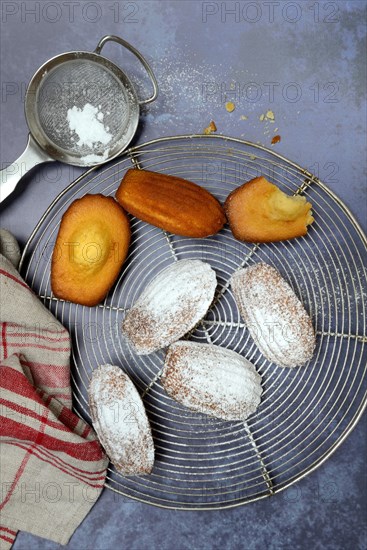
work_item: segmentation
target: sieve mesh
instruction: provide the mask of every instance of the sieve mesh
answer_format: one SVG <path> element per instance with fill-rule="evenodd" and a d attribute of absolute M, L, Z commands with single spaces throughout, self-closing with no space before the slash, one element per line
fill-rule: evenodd
<path fill-rule="evenodd" d="M 80 156 L 92 154 L 103 154 L 107 148 L 112 149 L 125 133 L 130 121 L 129 97 L 128 92 L 117 78 L 106 66 L 89 59 L 76 59 L 63 62 L 55 67 L 46 74 L 42 80 L 38 91 L 37 104 L 37 114 L 40 127 L 50 142 L 58 148 L 66 152 Z M 74 108 L 83 109 L 87 103 L 98 109 L 103 115 L 103 124 L 112 136 L 111 140 L 107 145 L 99 142 L 92 146 L 85 144 L 78 145 L 78 135 L 70 129 L 67 117 L 68 110 Z"/>
<path fill-rule="evenodd" d="M 72 379 L 75 411 L 90 421 L 86 388 L 92 372 L 97 365 L 107 362 L 118 365 L 129 374 L 142 396 L 152 427 L 156 450 L 156 462 L 151 476 L 125 478 L 110 468 L 106 486 L 124 496 L 164 507 L 187 509 L 210 509 L 236 506 L 277 493 L 308 474 L 325 460 L 343 441 L 360 417 L 367 402 L 366 267 L 366 239 L 353 217 L 340 200 L 319 180 L 292 162 L 260 146 L 239 140 L 217 136 L 180 136 L 175 138 L 163 138 L 134 148 L 104 169 L 88 171 L 61 194 L 44 215 L 27 244 L 22 260 L 22 271 L 26 280 L 47 306 L 70 331 L 73 345 Z M 235 241 L 227 226 L 217 235 L 204 239 L 190 239 L 165 233 L 132 217 L 132 246 L 119 278 L 102 305 L 89 308 L 57 300 L 52 296 L 50 282 L 50 260 L 61 217 L 71 202 L 87 193 L 100 193 L 113 196 L 126 170 L 132 166 L 132 162 L 145 168 L 187 178 L 205 187 L 222 202 L 234 187 L 249 179 L 262 174 L 288 193 L 304 193 L 312 203 L 316 220 L 305 238 L 273 244 L 253 245 Z M 210 263 L 217 273 L 218 291 L 213 307 L 189 337 L 197 342 L 210 342 L 235 350 L 248 358 L 262 375 L 264 391 L 259 409 L 246 423 L 224 422 L 191 412 L 168 398 L 158 380 L 165 352 L 137 357 L 121 336 L 121 323 L 126 311 L 156 274 L 176 259 L 198 258 Z M 282 369 L 264 359 L 257 349 L 241 319 L 228 283 L 229 277 L 237 268 L 262 260 L 276 267 L 301 298 L 312 317 L 317 336 L 317 347 L 312 361 L 304 368 Z"/>

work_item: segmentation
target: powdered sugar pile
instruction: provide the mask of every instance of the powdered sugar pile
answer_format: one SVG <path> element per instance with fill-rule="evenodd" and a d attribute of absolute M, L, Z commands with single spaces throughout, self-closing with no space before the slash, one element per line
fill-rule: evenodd
<path fill-rule="evenodd" d="M 109 154 L 109 150 L 107 149 L 102 153 L 104 154 L 94 154 L 92 153 L 87 155 L 83 155 L 83 160 L 86 165 L 98 164 L 108 159 Z"/>
<path fill-rule="evenodd" d="M 92 148 L 99 144 L 107 145 L 111 140 L 113 136 L 108 132 L 109 128 L 104 126 L 103 122 L 104 114 L 96 107 L 87 102 L 82 109 L 75 106 L 67 110 L 67 118 L 70 131 L 75 132 L 78 137 L 78 147 L 86 146 Z M 99 155 L 97 160 L 100 160 Z"/>

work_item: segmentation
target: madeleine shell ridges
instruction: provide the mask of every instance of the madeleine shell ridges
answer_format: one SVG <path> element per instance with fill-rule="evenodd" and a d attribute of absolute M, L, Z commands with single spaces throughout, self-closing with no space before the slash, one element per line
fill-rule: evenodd
<path fill-rule="evenodd" d="M 154 444 L 149 423 L 142 400 L 130 378 L 118 367 L 106 364 L 99 367 L 93 371 L 88 390 L 90 409 L 93 426 L 108 456 L 118 472 L 124 475 L 136 475 L 149 474 L 153 468 L 154 460 Z"/>
<path fill-rule="evenodd" d="M 167 394 L 181 404 L 196 412 L 206 414 L 226 421 L 245 420 L 255 411 L 260 403 L 262 391 L 261 384 L 261 377 L 251 363 L 236 352 L 211 344 L 205 344 L 189 341 L 179 341 L 169 346 L 161 379 L 162 384 Z"/>
<path fill-rule="evenodd" d="M 128 169 L 116 193 L 116 199 L 129 213 L 144 221 L 174 234 L 190 237 L 201 238 L 216 234 L 226 222 L 226 216 L 223 208 L 219 201 L 206 189 L 188 180 L 176 176 L 139 169 Z"/>
<path fill-rule="evenodd" d="M 122 331 L 132 345 L 138 355 L 145 355 L 167 346 L 180 338 L 194 327 L 205 315 L 213 300 L 217 283 L 215 271 L 206 263 L 200 260 L 178 260 L 160 272 L 147 286 L 127 314 L 122 325 Z"/>
<path fill-rule="evenodd" d="M 304 365 L 312 358 L 315 347 L 315 335 L 311 320 L 303 305 L 290 286 L 275 268 L 265 263 L 258 263 L 249 267 L 241 269 L 234 273 L 231 279 L 231 285 L 235 299 L 241 315 L 247 326 L 252 337 L 262 354 L 270 361 L 279 366 L 291 368 Z"/>

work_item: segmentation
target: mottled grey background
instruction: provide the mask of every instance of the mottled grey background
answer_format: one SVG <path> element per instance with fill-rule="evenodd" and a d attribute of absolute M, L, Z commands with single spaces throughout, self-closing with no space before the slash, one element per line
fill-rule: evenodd
<path fill-rule="evenodd" d="M 93 50 L 100 37 L 106 34 L 118 34 L 132 43 L 147 56 L 155 71 L 160 85 L 160 98 L 143 113 L 135 143 L 166 135 L 201 132 L 213 118 L 220 133 L 259 142 L 269 147 L 272 136 L 279 133 L 281 141 L 274 149 L 319 175 L 349 207 L 365 231 L 367 226 L 366 174 L 366 4 L 364 0 L 324 2 L 312 0 L 265 2 L 116 1 L 110 0 L 96 2 L 28 1 L 1 2 L 1 140 L 0 159 L 3 166 L 16 159 L 26 144 L 27 129 L 23 113 L 23 98 L 28 81 L 39 66 L 54 54 L 77 49 Z M 367 549 L 366 414 L 348 439 L 322 467 L 290 489 L 272 498 L 231 510 L 211 512 L 178 512 L 162 510 L 124 499 L 106 490 L 67 547 L 74 550 L 125 548 L 143 550 L 150 548 L 298 549 L 308 548 Z M 55 196 L 79 174 L 81 170 L 54 163 L 36 169 L 22 181 L 16 193 L 1 207 L 1 225 L 10 229 L 24 245 L 37 221 Z M 141 94 L 148 93 L 147 81 L 137 63 L 115 45 L 108 45 L 103 53 L 124 68 L 135 82 Z M 16 549 L 52 549 L 59 546 L 21 532 L 15 544 Z M 261 121 L 259 117 L 270 108 L 275 114 L 275 124 Z M 234 101 L 236 108 L 231 114 L 223 108 L 226 98 Z"/>

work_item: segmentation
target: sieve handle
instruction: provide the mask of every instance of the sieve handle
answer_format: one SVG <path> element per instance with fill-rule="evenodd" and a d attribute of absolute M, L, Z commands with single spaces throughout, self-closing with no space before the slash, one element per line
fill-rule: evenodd
<path fill-rule="evenodd" d="M 150 66 L 146 60 L 140 52 L 134 47 L 129 43 L 123 39 L 115 35 L 105 35 L 99 42 L 94 52 L 95 53 L 100 54 L 103 47 L 108 41 L 112 41 L 117 43 L 124 47 L 133 53 L 140 61 L 143 65 L 146 70 L 151 81 L 153 86 L 153 92 L 152 96 L 147 99 L 138 101 L 140 105 L 147 104 L 153 101 L 157 98 L 158 94 L 158 84 L 155 76 Z"/>
<path fill-rule="evenodd" d="M 50 157 L 38 146 L 33 137 L 29 134 L 28 142 L 25 150 L 20 157 L 9 166 L 0 171 L 0 203 L 6 199 L 11 194 L 22 177 L 35 166 L 41 163 L 55 160 Z"/>

